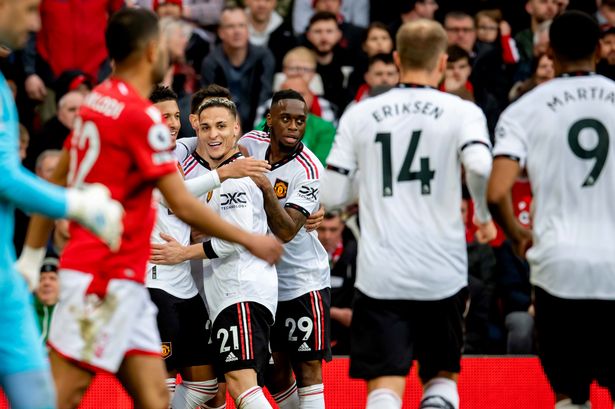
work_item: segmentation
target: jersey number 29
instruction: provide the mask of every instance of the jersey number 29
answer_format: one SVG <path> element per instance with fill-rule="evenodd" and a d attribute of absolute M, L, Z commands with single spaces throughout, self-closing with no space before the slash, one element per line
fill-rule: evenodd
<path fill-rule="evenodd" d="M 431 181 L 435 176 L 435 170 L 430 170 L 430 159 L 427 157 L 420 157 L 420 167 L 418 172 L 410 171 L 420 139 L 422 130 L 416 130 L 412 132 L 411 139 L 405 158 L 397 178 L 398 182 L 419 180 L 421 183 L 421 195 L 431 195 Z M 391 133 L 378 133 L 374 142 L 382 144 L 383 197 L 393 196 L 391 146 Z"/>

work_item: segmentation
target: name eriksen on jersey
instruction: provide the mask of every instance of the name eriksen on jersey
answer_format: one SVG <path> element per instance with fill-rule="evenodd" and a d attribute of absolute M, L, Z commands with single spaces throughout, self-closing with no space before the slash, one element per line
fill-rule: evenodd
<path fill-rule="evenodd" d="M 556 112 L 558 107 L 562 107 L 567 103 L 580 101 L 593 100 L 615 103 L 615 92 L 611 91 L 607 91 L 603 88 L 593 87 L 587 88 L 577 88 L 576 91 L 572 90 L 566 90 L 560 95 L 556 95 L 552 97 L 552 100 L 546 102 L 547 107 Z"/>
<path fill-rule="evenodd" d="M 372 116 L 377 122 L 381 122 L 388 117 L 411 114 L 420 114 L 434 117 L 437 120 L 444 112 L 443 108 L 434 105 L 430 102 L 416 101 L 414 103 L 410 102 L 406 103 L 398 103 L 390 105 L 384 105 L 372 112 Z"/>

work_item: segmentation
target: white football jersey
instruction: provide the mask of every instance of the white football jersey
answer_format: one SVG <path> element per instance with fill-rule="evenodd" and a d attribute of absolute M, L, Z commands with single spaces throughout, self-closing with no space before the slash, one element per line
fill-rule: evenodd
<path fill-rule="evenodd" d="M 451 296 L 467 285 L 467 258 L 464 226 L 461 214 L 461 151 L 467 146 L 478 143 L 490 146 L 485 116 L 477 106 L 458 97 L 425 87 L 407 85 L 365 100 L 350 108 L 341 118 L 333 148 L 327 160 L 329 168 L 353 177 L 360 170 L 358 175 L 361 239 L 359 247 L 356 287 L 370 297 L 381 299 L 436 300 Z"/>
<path fill-rule="evenodd" d="M 215 238 L 203 241 L 208 259 L 203 265 L 204 287 L 206 300 L 212 322 L 224 308 L 236 303 L 251 301 L 264 305 L 275 316 L 277 303 L 278 285 L 276 268 L 253 255 L 242 246 Z M 214 211 L 227 221 L 255 234 L 267 234 L 268 228 L 262 193 L 253 181 L 248 177 L 239 179 L 229 179 L 223 182 L 220 187 L 202 197 Z M 193 166 L 187 161 L 186 180 L 205 174 L 210 171 L 207 162 L 195 152 L 191 156 L 197 165 Z M 220 165 L 221 166 L 234 160 L 240 160 L 242 154 L 238 153 Z"/>
<path fill-rule="evenodd" d="M 278 297 L 280 301 L 287 301 L 298 297 L 308 292 L 330 287 L 330 273 L 327 253 L 319 241 L 316 231 L 308 232 L 302 227 L 293 239 L 284 245 L 284 251 L 281 259 L 276 266 L 278 273 L 279 288 Z M 282 206 L 292 208 L 301 212 L 307 217 L 319 208 L 320 182 L 319 178 L 324 170 L 316 156 L 302 145 L 296 152 L 281 162 L 272 164 L 271 170 L 267 175 Z M 251 131 L 243 136 L 238 142 L 248 150 L 249 154 L 257 159 L 268 159 L 269 139 L 267 132 Z"/>
<path fill-rule="evenodd" d="M 194 297 L 198 292 L 197 288 L 191 274 L 190 264 L 189 260 L 175 265 L 155 265 L 148 263 L 147 267 L 146 284 L 147 288 L 153 288 L 160 289 L 178 298 L 187 299 Z M 190 227 L 178 218 L 166 207 L 157 200 L 157 220 L 152 232 L 151 243 L 167 243 L 160 237 L 160 233 L 164 233 L 170 235 L 181 244 L 185 246 L 190 245 Z M 178 141 L 174 153 L 179 164 L 190 158 L 190 154 L 196 147 L 195 138 L 189 138 L 190 140 L 182 141 Z"/>
<path fill-rule="evenodd" d="M 527 170 L 533 193 L 533 247 L 526 253 L 531 269 L 531 282 L 558 297 L 579 299 L 584 298 L 615 299 L 615 213 L 611 205 L 615 197 L 615 143 L 610 142 L 610 134 L 615 135 L 615 82 L 599 75 L 588 75 L 559 77 L 539 86 L 504 111 L 496 129 L 495 156 L 502 155 L 518 159 Z"/>

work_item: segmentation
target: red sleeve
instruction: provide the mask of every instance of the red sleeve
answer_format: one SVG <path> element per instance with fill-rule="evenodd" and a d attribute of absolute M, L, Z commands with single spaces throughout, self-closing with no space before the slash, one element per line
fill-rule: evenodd
<path fill-rule="evenodd" d="M 515 40 L 509 35 L 501 36 L 501 44 L 503 52 L 502 56 L 504 63 L 509 64 L 513 64 L 519 61 L 520 57 Z"/>
<path fill-rule="evenodd" d="M 172 143 L 168 128 L 160 121 L 156 121 L 145 110 L 136 110 L 132 112 L 128 111 L 124 114 L 131 120 L 123 127 L 127 130 L 123 140 L 127 143 L 128 149 L 133 157 L 137 167 L 145 179 L 150 180 L 155 180 L 167 174 L 176 172 L 176 162 L 172 150 Z M 157 112 L 159 113 L 156 109 L 153 114 Z"/>

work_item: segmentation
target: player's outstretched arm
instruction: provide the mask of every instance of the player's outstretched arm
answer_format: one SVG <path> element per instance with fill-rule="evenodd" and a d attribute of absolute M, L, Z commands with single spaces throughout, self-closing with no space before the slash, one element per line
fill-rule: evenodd
<path fill-rule="evenodd" d="M 251 177 L 263 194 L 265 210 L 267 217 L 269 227 L 273 233 L 285 243 L 291 241 L 303 226 L 308 218 L 301 212 L 292 208 L 283 208 L 280 204 L 271 184 L 265 176 Z"/>
<path fill-rule="evenodd" d="M 479 143 L 469 145 L 461 151 L 461 160 L 464 165 L 467 185 L 475 205 L 475 218 L 474 223 L 478 227 L 477 238 L 480 243 L 486 243 L 496 238 L 497 232 L 487 205 L 486 194 L 488 181 L 492 165 L 492 158 L 490 150 L 488 146 Z"/>
<path fill-rule="evenodd" d="M 172 210 L 178 218 L 208 235 L 239 244 L 243 246 L 254 255 L 272 264 L 278 260 L 282 253 L 282 246 L 275 237 L 253 235 L 225 221 L 212 210 L 201 203 L 188 192 L 179 174 L 174 172 L 166 175 L 159 179 L 157 186 Z"/>
<path fill-rule="evenodd" d="M 514 214 L 512 202 L 512 188 L 520 172 L 520 167 L 518 161 L 505 157 L 495 157 L 487 191 L 487 199 L 489 208 L 494 219 L 503 229 L 507 237 L 513 242 L 515 249 L 519 256 L 524 256 L 526 250 L 530 247 L 532 238 L 530 230 L 523 227 L 518 221 Z"/>

